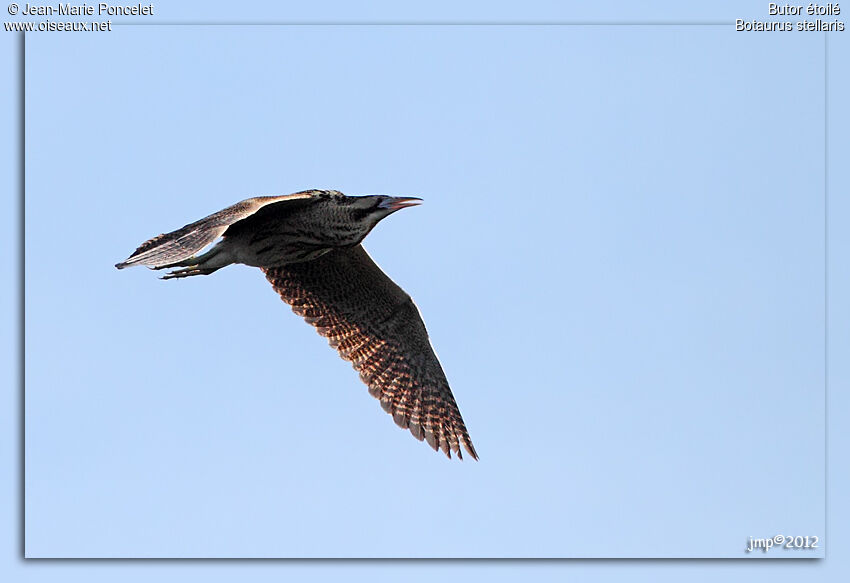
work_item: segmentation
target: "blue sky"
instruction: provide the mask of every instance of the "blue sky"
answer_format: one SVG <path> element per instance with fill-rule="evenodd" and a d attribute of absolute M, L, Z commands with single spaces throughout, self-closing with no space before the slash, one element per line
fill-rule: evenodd
<path fill-rule="evenodd" d="M 824 536 L 824 218 L 823 36 L 810 34 L 740 34 L 728 27 L 437 26 L 134 27 L 101 35 L 32 35 L 27 38 L 26 476 L 27 554 L 32 557 L 505 557 L 741 557 L 748 538 L 784 534 Z M 111 267 L 144 240 L 250 196 L 312 188 L 422 196 L 426 204 L 388 218 L 365 241 L 372 256 L 418 303 L 482 460 L 450 463 L 396 428 L 345 364 L 279 300 L 257 270 L 234 266 L 206 278 L 164 283 L 143 268 L 119 273 Z M 612 3 L 593 12 L 539 6 L 541 19 L 654 19 Z M 730 21 L 758 10 L 672 13 L 657 5 L 656 19 Z M 829 408 L 835 408 L 842 365 L 835 357 Z M 830 37 L 833 67 L 846 53 L 841 34 Z M 837 110 L 829 130 L 840 137 L 844 114 Z M 833 223 L 832 260 L 843 249 Z M 835 326 L 830 344 L 841 347 L 843 329 Z M 394 18 L 429 19 L 427 13 L 392 14 Z M 495 11 L 505 22 L 531 16 Z M 257 6 L 255 17 L 284 18 Z M 829 285 L 846 284 L 839 268 Z M 832 91 L 847 91 L 834 74 Z M 834 323 L 844 306 L 829 306 Z M 26 573 L 47 578 L 47 566 Z M 441 563 L 430 569 L 469 568 Z"/>

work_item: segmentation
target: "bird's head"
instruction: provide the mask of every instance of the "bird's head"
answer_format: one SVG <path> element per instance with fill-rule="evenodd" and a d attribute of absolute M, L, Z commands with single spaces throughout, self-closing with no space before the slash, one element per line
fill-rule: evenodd
<path fill-rule="evenodd" d="M 365 224 L 369 230 L 373 227 L 380 221 L 395 212 L 404 208 L 417 205 L 421 203 L 422 199 L 414 197 L 399 197 L 383 195 L 367 195 L 369 196 L 351 197 L 346 197 L 351 201 L 349 204 L 349 211 L 353 220 L 358 223 Z"/>
<path fill-rule="evenodd" d="M 345 246 L 360 243 L 381 220 L 400 209 L 419 204 L 421 199 L 413 197 L 398 197 L 383 195 L 347 196 L 337 191 L 324 190 L 311 192 L 314 199 L 321 199 L 325 203 L 316 207 L 316 212 L 307 213 L 316 223 L 314 229 L 320 232 L 327 232 L 334 242 L 334 246 Z"/>

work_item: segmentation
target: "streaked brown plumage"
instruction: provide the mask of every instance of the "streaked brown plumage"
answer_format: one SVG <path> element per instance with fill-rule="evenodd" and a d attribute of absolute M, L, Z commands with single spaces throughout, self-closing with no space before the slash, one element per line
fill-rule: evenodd
<path fill-rule="evenodd" d="M 282 299 L 329 341 L 330 345 L 360 373 L 361 379 L 399 426 L 409 429 L 414 436 L 451 457 L 452 451 L 462 458 L 462 447 L 474 458 L 478 458 L 440 364 L 430 344 L 426 329 L 413 300 L 374 263 L 359 243 L 380 220 L 402 208 L 417 203 L 418 199 L 382 196 L 348 197 L 338 192 L 312 190 L 285 196 L 251 198 L 168 234 L 160 235 L 142 244 L 126 261 L 116 265 L 119 269 L 141 263 L 155 269 L 183 267 L 166 275 L 166 279 L 208 274 L 230 263 L 241 263 L 260 267 Z M 223 239 L 203 255 L 194 255 L 219 237 Z"/>

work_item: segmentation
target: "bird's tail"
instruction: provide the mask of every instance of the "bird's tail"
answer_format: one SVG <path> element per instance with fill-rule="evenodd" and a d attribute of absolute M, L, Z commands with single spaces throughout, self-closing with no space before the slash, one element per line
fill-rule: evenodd
<path fill-rule="evenodd" d="M 144 265 L 155 268 L 165 268 L 181 265 L 218 238 L 225 229 L 227 225 L 215 224 L 209 217 L 170 233 L 158 235 L 139 246 L 128 259 L 115 265 L 119 269 L 139 265 Z"/>
<path fill-rule="evenodd" d="M 266 205 L 287 201 L 288 208 L 293 202 L 310 199 L 312 194 L 305 192 L 292 195 L 256 197 L 242 201 L 170 233 L 158 235 L 139 246 L 129 258 L 115 265 L 119 269 L 136 265 L 145 265 L 156 269 L 163 268 L 194 265 L 192 260 L 195 255 L 223 235 L 229 227 L 250 216 Z M 218 257 L 219 262 L 225 258 Z"/>

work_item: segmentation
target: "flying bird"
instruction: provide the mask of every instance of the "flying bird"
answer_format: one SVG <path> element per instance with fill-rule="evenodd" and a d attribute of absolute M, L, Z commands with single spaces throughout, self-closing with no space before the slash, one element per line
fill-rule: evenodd
<path fill-rule="evenodd" d="M 398 210 L 421 203 L 419 198 L 376 195 L 351 197 L 333 190 L 309 190 L 287 195 L 249 198 L 173 232 L 157 236 L 143 243 L 129 258 L 115 266 L 119 269 L 141 264 L 155 269 L 172 269 L 162 279 L 208 275 L 227 265 L 238 263 L 260 268 L 275 290 L 294 312 L 314 327 L 344 359 L 350 361 L 368 388 L 398 425 L 451 458 L 452 451 L 462 459 L 462 447 L 477 461 L 477 456 L 443 370 L 432 347 L 419 312 L 412 299 L 375 264 L 360 243 L 380 221 Z M 221 239 L 204 254 L 195 255 L 217 240 Z"/>

